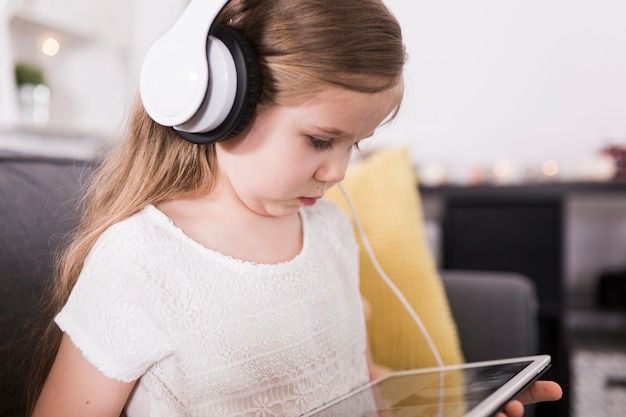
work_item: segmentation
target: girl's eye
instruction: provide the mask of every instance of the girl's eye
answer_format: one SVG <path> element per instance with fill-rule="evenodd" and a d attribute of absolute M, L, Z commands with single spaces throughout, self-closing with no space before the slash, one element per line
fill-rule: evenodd
<path fill-rule="evenodd" d="M 315 149 L 320 150 L 324 150 L 331 149 L 333 144 L 332 140 L 330 139 L 322 139 L 317 137 L 309 136 L 308 139 L 309 142 Z"/>
<path fill-rule="evenodd" d="M 308 136 L 308 140 L 311 145 L 317 150 L 325 150 L 332 149 L 333 145 L 333 139 L 320 138 L 312 136 Z M 353 144 L 353 148 L 358 151 L 360 151 L 359 144 L 360 141 L 358 141 Z"/>

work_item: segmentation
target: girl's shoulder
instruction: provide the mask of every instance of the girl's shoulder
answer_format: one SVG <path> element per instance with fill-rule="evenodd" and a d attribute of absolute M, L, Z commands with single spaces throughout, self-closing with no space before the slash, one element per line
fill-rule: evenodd
<path fill-rule="evenodd" d="M 142 250 L 169 242 L 174 242 L 177 238 L 175 231 L 175 227 L 167 217 L 151 204 L 133 215 L 114 224 L 104 231 L 95 244 L 91 252 L 113 250 L 117 252 L 125 251 L 130 254 Z"/>
<path fill-rule="evenodd" d="M 103 234 L 103 236 L 112 235 L 116 235 L 122 233 L 130 234 L 131 232 L 135 232 L 139 230 L 151 229 L 156 227 L 159 228 L 162 223 L 158 215 L 159 211 L 152 205 L 149 205 L 132 215 L 110 226 Z"/>

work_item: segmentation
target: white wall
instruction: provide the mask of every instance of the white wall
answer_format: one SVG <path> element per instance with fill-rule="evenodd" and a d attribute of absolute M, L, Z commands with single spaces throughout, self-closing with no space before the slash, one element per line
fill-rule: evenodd
<path fill-rule="evenodd" d="M 138 77 L 143 57 L 149 47 L 176 19 L 181 13 L 184 6 L 187 2 L 183 0 L 133 0 L 132 4 L 133 26 L 133 43 L 134 47 L 132 52 L 131 71 L 131 86 L 136 89 L 138 84 Z"/>
<path fill-rule="evenodd" d="M 403 26 L 409 58 L 406 74 L 407 91 L 405 105 L 398 119 L 390 126 L 381 130 L 376 146 L 391 143 L 409 143 L 415 163 L 441 162 L 445 164 L 453 179 L 465 176 L 474 163 L 491 164 L 498 159 L 506 159 L 516 164 L 520 170 L 550 158 L 558 159 L 564 176 L 574 176 L 580 164 L 608 143 L 608 136 L 623 136 L 626 125 L 626 3 L 622 0 L 471 0 L 385 0 Z"/>

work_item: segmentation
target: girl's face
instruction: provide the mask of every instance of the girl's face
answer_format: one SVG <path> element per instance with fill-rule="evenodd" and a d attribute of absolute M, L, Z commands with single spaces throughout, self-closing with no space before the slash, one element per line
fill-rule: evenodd
<path fill-rule="evenodd" d="M 328 87 L 305 102 L 294 105 L 269 107 L 261 111 L 243 134 L 230 140 L 217 143 L 218 182 L 214 192 L 231 197 L 237 203 L 263 216 L 283 216 L 295 214 L 299 207 L 313 204 L 322 197 L 327 189 L 343 179 L 353 150 L 360 140 L 370 136 L 390 113 L 397 102 L 398 92 L 393 90 L 370 94 L 333 87 Z"/>

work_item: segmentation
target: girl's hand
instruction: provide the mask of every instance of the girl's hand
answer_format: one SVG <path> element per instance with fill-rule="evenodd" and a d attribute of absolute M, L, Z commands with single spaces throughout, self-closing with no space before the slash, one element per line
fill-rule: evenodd
<path fill-rule="evenodd" d="M 562 389 L 557 383 L 550 381 L 538 381 L 534 383 L 515 400 L 507 404 L 503 412 L 498 413 L 497 417 L 522 417 L 524 413 L 524 409 L 523 404 L 530 404 L 549 401 L 558 401 L 562 396 Z"/>

